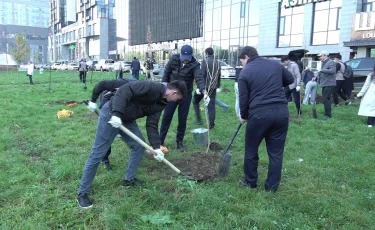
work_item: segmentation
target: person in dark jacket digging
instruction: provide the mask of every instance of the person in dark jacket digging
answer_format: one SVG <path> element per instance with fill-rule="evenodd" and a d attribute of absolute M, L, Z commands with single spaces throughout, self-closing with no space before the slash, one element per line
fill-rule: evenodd
<path fill-rule="evenodd" d="M 186 84 L 182 81 L 173 81 L 167 84 L 158 83 L 150 81 L 134 81 L 120 87 L 110 101 L 103 106 L 100 112 L 97 131 L 94 143 L 88 159 L 85 165 L 78 193 L 77 200 L 81 208 L 88 208 L 92 207 L 92 203 L 89 198 L 88 195 L 96 173 L 98 166 L 111 145 L 117 134 L 120 134 L 131 150 L 127 171 L 122 186 L 134 186 L 144 183 L 135 177 L 138 168 L 144 153 L 144 147 L 119 129 L 122 124 L 135 135 L 144 141 L 143 136 L 136 122 L 137 118 L 147 117 L 146 124 L 147 135 L 151 146 L 152 146 L 158 154 L 154 156 L 156 160 L 161 161 L 164 159 L 164 155 L 160 148 L 160 139 L 158 129 L 158 125 L 161 113 L 169 102 L 174 102 L 181 99 L 186 96 Z"/>
<path fill-rule="evenodd" d="M 207 110 L 209 118 L 209 129 L 214 128 L 215 124 L 215 118 L 216 110 L 215 106 L 216 98 L 216 89 L 220 87 L 220 82 L 221 70 L 219 61 L 215 60 L 214 55 L 214 50 L 210 47 L 205 50 L 206 58 L 202 61 L 200 69 L 202 70 L 203 78 L 206 84 L 206 92 L 208 92 L 210 100 L 207 106 Z M 199 103 L 203 99 L 204 95 L 203 96 L 198 88 L 194 94 L 193 100 L 193 104 L 196 117 L 196 121 L 195 124 L 202 125 L 202 120 L 200 112 Z"/>
<path fill-rule="evenodd" d="M 135 56 L 131 64 L 132 75 L 133 77 L 134 78 L 138 80 L 139 80 L 139 79 L 140 63 L 138 59 Z"/>
<path fill-rule="evenodd" d="M 172 121 L 173 115 L 178 106 L 178 123 L 176 139 L 177 144 L 177 148 L 182 152 L 186 151 L 186 147 L 183 145 L 183 141 L 186 129 L 186 124 L 187 120 L 192 97 L 193 83 L 195 78 L 195 80 L 201 93 L 204 94 L 204 100 L 207 101 L 207 97 L 205 89 L 205 83 L 202 75 L 200 69 L 200 65 L 193 56 L 193 51 L 192 47 L 188 45 L 181 46 L 181 54 L 173 55 L 170 59 L 165 68 L 163 77 L 162 82 L 169 82 L 173 80 L 179 80 L 184 81 L 187 87 L 187 94 L 184 99 L 177 102 L 173 102 L 168 104 L 165 109 L 162 120 L 160 131 L 160 136 L 161 144 L 164 146 L 165 141 L 168 130 Z"/>
<path fill-rule="evenodd" d="M 279 187 L 281 176 L 284 147 L 288 129 L 289 118 L 288 103 L 283 89 L 294 82 L 294 77 L 289 71 L 277 62 L 273 60 L 264 59 L 259 57 L 257 51 L 254 47 L 246 46 L 239 51 L 239 57 L 244 67 L 242 70 L 238 79 L 240 112 L 240 120 L 242 124 L 247 123 L 245 138 L 245 147 L 244 170 L 245 178 L 239 180 L 241 185 L 252 188 L 257 188 L 258 174 L 257 170 L 259 158 L 258 149 L 263 139 L 265 139 L 269 159 L 268 174 L 265 184 L 265 190 L 275 192 Z"/>
<path fill-rule="evenodd" d="M 96 102 L 100 95 L 101 95 L 100 106 L 99 104 L 99 109 L 101 109 L 105 103 L 107 103 L 114 94 L 116 90 L 117 89 L 123 85 L 133 81 L 137 81 L 133 78 L 124 78 L 126 79 L 108 80 L 104 80 L 99 82 L 94 88 L 92 94 L 91 101 L 89 101 L 87 107 L 90 111 L 94 112 L 97 108 L 97 104 Z M 109 155 L 111 154 L 111 147 L 110 147 L 101 162 L 108 170 L 112 169 L 109 159 Z"/>

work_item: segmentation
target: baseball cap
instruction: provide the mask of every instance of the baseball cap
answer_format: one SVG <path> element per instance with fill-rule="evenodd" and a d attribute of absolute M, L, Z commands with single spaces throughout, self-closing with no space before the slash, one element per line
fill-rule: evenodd
<path fill-rule="evenodd" d="M 322 56 L 328 56 L 329 54 L 329 52 L 325 50 L 321 51 L 318 55 L 319 57 Z"/>
<path fill-rule="evenodd" d="M 185 45 L 181 47 L 180 59 L 183 60 L 188 60 L 192 59 L 193 50 L 191 46 L 189 45 Z"/>

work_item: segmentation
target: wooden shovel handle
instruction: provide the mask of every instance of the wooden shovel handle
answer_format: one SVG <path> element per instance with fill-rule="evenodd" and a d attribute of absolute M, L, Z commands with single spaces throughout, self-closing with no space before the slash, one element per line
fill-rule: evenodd
<path fill-rule="evenodd" d="M 145 148 L 151 152 L 155 155 L 157 154 L 151 146 L 150 146 L 138 137 L 132 133 L 132 132 L 122 125 L 119 128 L 126 134 L 129 136 L 144 147 Z M 164 157 L 162 161 L 178 174 L 181 174 L 181 171 L 166 159 Z"/>

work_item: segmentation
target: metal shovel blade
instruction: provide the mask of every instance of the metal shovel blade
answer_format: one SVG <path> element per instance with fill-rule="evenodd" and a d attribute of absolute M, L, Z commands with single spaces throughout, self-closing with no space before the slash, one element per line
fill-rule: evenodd
<path fill-rule="evenodd" d="M 317 117 L 317 112 L 314 104 L 312 110 L 313 118 L 316 119 L 317 119 L 318 115 Z"/>
<path fill-rule="evenodd" d="M 231 161 L 232 155 L 230 154 L 223 154 L 221 157 L 219 164 L 219 169 L 218 171 L 219 177 L 226 177 L 228 175 Z"/>

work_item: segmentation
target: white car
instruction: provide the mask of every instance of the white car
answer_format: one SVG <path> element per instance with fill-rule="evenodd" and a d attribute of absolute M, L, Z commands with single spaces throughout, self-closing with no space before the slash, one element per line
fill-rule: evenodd
<path fill-rule="evenodd" d="M 67 67 L 68 70 L 78 70 L 79 66 L 79 64 L 74 62 L 70 63 L 69 63 Z"/>
<path fill-rule="evenodd" d="M 51 69 L 54 70 L 60 69 L 59 68 L 61 64 L 60 62 L 56 62 L 52 64 Z"/>
<path fill-rule="evenodd" d="M 113 71 L 114 67 L 114 62 L 115 64 L 114 60 L 110 59 L 100 59 L 96 65 L 95 63 L 95 70 L 98 71 Z"/>
<path fill-rule="evenodd" d="M 234 67 L 230 66 L 226 63 L 222 61 L 220 61 L 221 71 L 221 78 L 224 79 L 235 79 L 236 77 L 236 71 Z"/>

